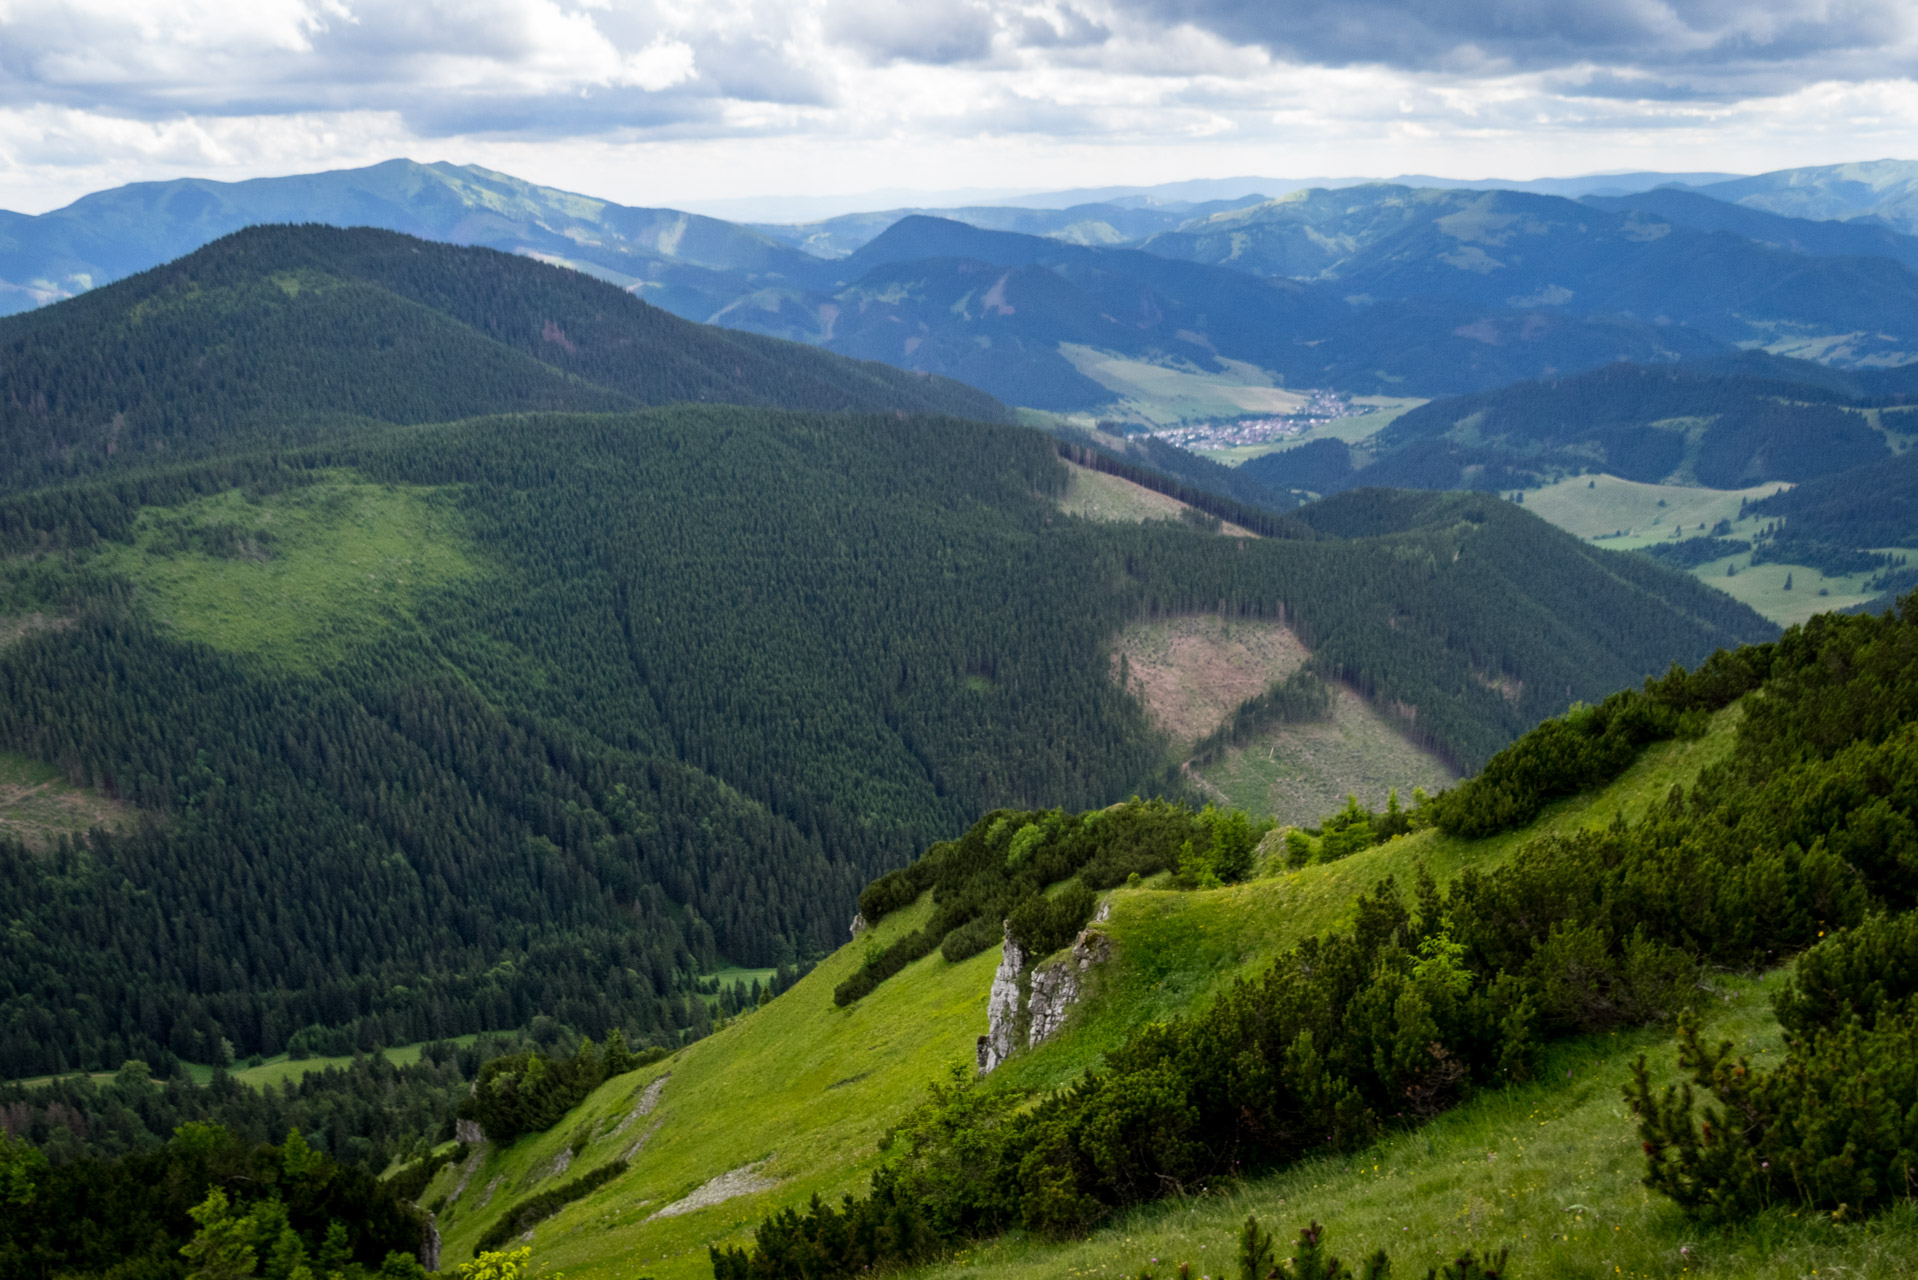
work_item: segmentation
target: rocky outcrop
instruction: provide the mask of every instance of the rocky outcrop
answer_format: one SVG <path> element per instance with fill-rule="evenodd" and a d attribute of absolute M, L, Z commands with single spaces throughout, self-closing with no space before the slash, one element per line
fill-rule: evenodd
<path fill-rule="evenodd" d="M 988 1032 L 977 1040 L 977 1064 L 980 1075 L 992 1071 L 1018 1048 L 1036 1045 L 1052 1037 L 1063 1027 L 1070 1011 L 1082 999 L 1085 973 L 1110 957 L 1110 942 L 1103 931 L 1090 928 L 1080 933 L 1065 956 L 1028 972 L 1030 958 L 1011 936 L 1008 924 L 1001 964 L 996 972 L 988 1003 Z M 1106 919 L 1104 907 L 1096 920 Z"/>
<path fill-rule="evenodd" d="M 655 1211 L 645 1221 L 682 1215 L 735 1198 L 768 1190 L 777 1185 L 775 1180 L 761 1176 L 760 1171 L 770 1162 L 769 1158 L 741 1167 L 712 1179 L 683 1198 Z"/>
<path fill-rule="evenodd" d="M 464 1193 L 473 1175 L 485 1154 L 478 1143 L 472 1143 L 470 1147 L 469 1155 L 461 1167 L 459 1180 L 447 1199 L 448 1204 L 456 1203 Z"/>
<path fill-rule="evenodd" d="M 1001 964 L 996 971 L 988 1000 L 988 1033 L 978 1038 L 977 1046 L 977 1066 L 980 1074 L 989 1073 L 1017 1048 L 1017 1026 L 1023 1003 L 1022 981 L 1028 958 L 1012 935 L 1006 923 Z"/>
<path fill-rule="evenodd" d="M 849 927 L 852 937 L 857 938 L 869 927 L 863 916 L 863 913 L 856 913 Z"/>
<path fill-rule="evenodd" d="M 455 1121 L 455 1138 L 457 1142 L 471 1146 L 486 1141 L 483 1129 L 477 1121 L 462 1118 Z"/>
<path fill-rule="evenodd" d="M 421 1266 L 430 1273 L 439 1269 L 442 1246 L 441 1236 L 436 1224 L 436 1215 L 428 1213 L 426 1217 L 420 1250 L 418 1254 Z"/>

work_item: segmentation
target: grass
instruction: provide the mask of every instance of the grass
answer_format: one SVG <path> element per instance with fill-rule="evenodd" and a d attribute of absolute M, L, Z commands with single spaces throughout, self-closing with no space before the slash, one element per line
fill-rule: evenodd
<path fill-rule="evenodd" d="M 1307 402 L 1306 395 L 1280 387 L 1266 371 L 1245 362 L 1220 359 L 1224 372 L 1204 370 L 1192 365 L 1150 363 L 1063 342 L 1059 350 L 1080 372 L 1114 393 L 1115 403 L 1099 415 L 1165 427 L 1184 421 L 1234 417 L 1247 414 L 1281 415 L 1295 412 Z"/>
<path fill-rule="evenodd" d="M 1524 494 L 1527 509 L 1573 534 L 1618 549 L 1634 549 L 1673 539 L 1674 526 L 1683 525 L 1686 538 L 1708 533 L 1721 519 L 1734 522 L 1734 536 L 1748 536 L 1759 523 L 1754 517 L 1738 527 L 1739 505 L 1791 487 L 1785 484 L 1766 484 L 1742 490 L 1719 490 L 1693 486 L 1635 482 L 1608 475 L 1570 477 Z"/>
<path fill-rule="evenodd" d="M 134 823 L 134 810 L 100 791 L 68 784 L 56 768 L 17 754 L 0 752 L 0 839 L 15 840 L 34 850 L 46 850 L 61 836 L 79 836 L 95 828 L 118 830 Z"/>
<path fill-rule="evenodd" d="M 1803 622 L 1816 613 L 1842 609 L 1877 598 L 1882 592 L 1863 587 L 1872 574 L 1860 574 L 1849 577 L 1829 577 L 1809 566 L 1788 564 L 1750 565 L 1748 555 L 1735 555 L 1700 566 L 1695 573 L 1702 580 L 1722 590 L 1782 627 Z M 1788 577 L 1792 588 L 1785 588 Z"/>
<path fill-rule="evenodd" d="M 1006 1082 L 1028 1088 L 1057 1087 L 1092 1065 L 1136 1027 L 1193 1009 L 1236 975 L 1257 970 L 1297 942 L 1346 924 L 1359 897 L 1390 876 L 1408 894 L 1422 866 L 1443 884 L 1468 866 L 1486 868 L 1505 861 L 1523 844 L 1541 836 L 1609 825 L 1616 815 L 1636 816 L 1730 752 L 1739 711 L 1734 707 L 1718 714 L 1701 739 L 1655 744 L 1609 788 L 1557 801 L 1527 828 L 1476 841 L 1448 837 L 1435 830 L 1420 831 L 1337 862 L 1288 871 L 1271 867 L 1252 881 L 1209 892 L 1181 892 L 1149 887 L 1114 891 L 1106 928 L 1117 960 L 1098 971 L 1066 1035 L 1010 1059 L 1000 1070 Z"/>
<path fill-rule="evenodd" d="M 1327 1246 L 1350 1261 L 1382 1247 L 1392 1253 L 1395 1275 L 1415 1276 L 1469 1248 L 1512 1249 L 1511 1273 L 1522 1277 L 1845 1276 L 1910 1275 L 1918 1266 L 1918 1215 L 1907 1209 L 1855 1228 L 1777 1214 L 1736 1230 L 1700 1227 L 1641 1185 L 1643 1158 L 1621 1093 L 1634 1059 L 1643 1052 L 1661 1081 L 1676 1079 L 1675 1052 L 1666 1032 L 1650 1031 L 1565 1041 L 1548 1051 L 1536 1082 L 1485 1094 L 1415 1130 L 1398 1133 L 1362 1152 L 1313 1159 L 1266 1177 L 1221 1184 L 1133 1211 L 1084 1241 L 1053 1246 L 1012 1234 L 921 1273 L 928 1277 L 1132 1276 L 1145 1266 L 1164 1277 L 1184 1260 L 1195 1277 L 1236 1274 L 1236 1234 L 1249 1213 L 1286 1243 L 1311 1219 L 1327 1225 Z M 1704 1014 L 1711 1033 L 1734 1040 L 1760 1064 L 1778 1060 L 1781 1038 L 1768 1001 L 1784 974 L 1759 978 L 1723 977 Z"/>
<path fill-rule="evenodd" d="M 229 1071 L 235 1080 L 255 1088 L 280 1085 L 302 1079 L 309 1074 L 332 1068 L 346 1068 L 355 1060 L 350 1056 L 314 1057 L 294 1061 L 282 1054 L 266 1058 L 259 1064 Z M 425 1046 L 423 1042 L 381 1050 L 382 1054 L 396 1066 L 409 1066 L 418 1062 Z M 473 1044 L 479 1037 L 474 1034 L 450 1038 L 450 1042 L 464 1047 Z M 210 1079 L 211 1068 L 198 1068 L 206 1071 Z"/>
<path fill-rule="evenodd" d="M 1176 519 L 1189 508 L 1187 504 L 1121 477 L 1098 471 L 1067 461 L 1068 488 L 1056 502 L 1062 512 L 1098 522 L 1113 523 L 1142 523 L 1146 521 Z M 1224 536 L 1253 537 L 1259 536 L 1231 522 L 1222 522 L 1219 531 Z"/>
<path fill-rule="evenodd" d="M 1435 791 L 1456 781 L 1457 775 L 1444 761 L 1407 738 L 1390 719 L 1346 687 L 1337 684 L 1331 717 L 1321 722 L 1280 725 L 1242 747 L 1232 748 L 1217 762 L 1194 771 L 1204 787 L 1222 803 L 1291 824 L 1310 825 L 1342 806 L 1348 793 L 1370 808 L 1382 808 L 1393 788 L 1409 803 L 1413 787 Z"/>
<path fill-rule="evenodd" d="M 1187 505 L 1170 496 L 1153 491 L 1126 479 L 1067 462 L 1068 487 L 1056 504 L 1065 513 L 1104 523 L 1142 523 L 1149 520 L 1176 519 Z"/>
<path fill-rule="evenodd" d="M 303 1078 L 307 1074 L 331 1068 L 345 1068 L 353 1062 L 352 1056 L 314 1057 L 294 1061 L 282 1054 L 264 1058 L 258 1065 L 229 1068 L 229 1075 L 238 1082 L 257 1088 Z M 420 1058 L 425 1042 L 380 1050 L 388 1060 L 399 1066 L 413 1065 Z M 208 1064 L 182 1062 L 181 1066 L 195 1083 L 204 1085 L 212 1081 L 216 1068 Z M 11 1082 L 30 1086 L 45 1084 L 62 1077 L 42 1076 Z M 478 1035 L 452 1037 L 450 1042 L 463 1046 L 473 1044 Z M 114 1072 L 88 1073 L 96 1083 L 113 1079 Z"/>
<path fill-rule="evenodd" d="M 466 1259 L 474 1241 L 511 1203 L 547 1183 L 541 1175 L 578 1135 L 589 1139 L 566 1175 L 570 1178 L 619 1157 L 655 1120 L 659 1124 L 624 1175 L 535 1228 L 535 1260 L 579 1280 L 601 1277 L 709 1277 L 707 1245 L 718 1240 L 741 1240 L 772 1207 L 862 1189 L 877 1157 L 877 1138 L 922 1099 L 924 1087 L 954 1061 L 969 1061 L 985 1020 L 985 998 L 998 957 L 996 949 L 953 966 L 936 954 L 920 961 L 850 1008 L 835 1008 L 831 991 L 863 961 L 866 940 L 841 949 L 787 993 L 653 1067 L 609 1081 L 555 1129 L 500 1150 L 488 1148 L 472 1172 L 465 1192 L 440 1216 L 448 1265 Z M 759 1162 L 776 1187 L 678 1216 L 646 1222 L 648 1215 L 723 1174 Z M 931 908 L 928 900 L 882 921 L 869 936 L 884 944 L 921 924 Z M 613 1136 L 650 1081 L 669 1075 L 655 1113 Z M 422 1202 L 450 1193 L 463 1174 L 454 1169 L 440 1174 Z"/>
<path fill-rule="evenodd" d="M 830 957 L 791 991 L 659 1064 L 609 1081 L 554 1129 L 503 1148 L 481 1148 L 470 1165 L 441 1172 L 422 1198 L 429 1205 L 446 1196 L 439 1218 L 448 1266 L 467 1259 L 475 1239 L 514 1203 L 563 1179 L 555 1167 L 561 1153 L 581 1144 L 563 1178 L 578 1176 L 624 1155 L 641 1134 L 650 1134 L 623 1175 L 534 1228 L 535 1267 L 564 1272 L 572 1280 L 705 1280 L 709 1244 L 745 1242 L 762 1216 L 775 1208 L 862 1190 L 878 1157 L 876 1139 L 922 1100 L 925 1086 L 953 1063 L 972 1060 L 998 948 L 953 966 L 935 953 L 908 968 L 848 1009 L 833 1006 L 831 990 L 861 963 L 868 945 L 885 945 L 925 920 L 931 903 L 924 899 Z M 1016 1088 L 1053 1086 L 1068 1080 L 1139 1023 L 1193 1008 L 1225 981 L 1304 937 L 1342 923 L 1357 896 L 1388 874 L 1408 885 L 1422 863 L 1443 880 L 1467 865 L 1489 865 L 1538 832 L 1607 822 L 1620 808 L 1636 813 L 1725 752 L 1736 712 L 1721 714 L 1703 740 L 1656 745 L 1611 790 L 1559 803 L 1528 831 L 1471 843 L 1424 831 L 1334 864 L 1268 874 L 1247 884 L 1205 893 L 1175 893 L 1150 885 L 1114 891 L 1108 929 L 1116 950 L 1067 1036 L 1011 1058 L 994 1078 Z M 971 1256 L 965 1264 L 1055 1275 L 1099 1265 L 1117 1247 L 1110 1231 L 1083 1245 L 1052 1247 L 1007 1239 Z M 756 1165 L 775 1185 L 682 1215 L 649 1220 L 649 1216 L 723 1174 Z M 666 1076 L 656 1111 L 621 1128 L 648 1086 Z M 1166 1224 L 1181 1210 L 1159 1206 Z"/>
<path fill-rule="evenodd" d="M 1707 534 L 1721 519 L 1732 522 L 1732 537 L 1750 539 L 1762 523 L 1756 516 L 1739 520 L 1740 502 L 1768 495 L 1791 486 L 1772 483 L 1734 492 L 1668 484 L 1646 484 L 1603 475 L 1571 478 L 1525 493 L 1526 508 L 1569 532 L 1610 549 L 1641 549 L 1674 539 L 1675 526 L 1682 526 L 1684 538 Z M 1748 552 L 1704 563 L 1692 571 L 1700 580 L 1723 591 L 1781 627 L 1801 623 L 1814 614 L 1859 604 L 1883 594 L 1864 586 L 1872 573 L 1829 577 L 1812 567 L 1794 564 L 1751 564 Z"/>
<path fill-rule="evenodd" d="M 447 496 L 428 489 L 370 484 L 340 474 L 323 483 L 258 498 L 233 490 L 175 508 L 149 508 L 140 513 L 132 546 L 114 546 L 102 555 L 103 566 L 132 578 L 151 613 L 179 634 L 223 650 L 258 656 L 294 669 L 315 669 L 339 661 L 383 628 L 411 625 L 414 607 L 433 588 L 480 571 L 465 550 L 458 516 Z"/>

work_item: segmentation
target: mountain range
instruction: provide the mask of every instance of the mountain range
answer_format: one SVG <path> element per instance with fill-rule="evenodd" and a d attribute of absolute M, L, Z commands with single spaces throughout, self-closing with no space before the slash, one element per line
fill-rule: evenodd
<path fill-rule="evenodd" d="M 9 490 L 0 507 L 0 746 L 105 814 L 102 829 L 0 840 L 0 879 L 25 926 L 0 937 L 0 1067 L 6 1074 L 283 1051 L 290 1043 L 389 1043 L 521 1026 L 542 1009 L 572 1026 L 663 1042 L 688 1025 L 687 994 L 723 960 L 770 967 L 830 948 L 863 881 L 991 808 L 1057 794 L 1085 806 L 1182 785 L 1163 736 L 1113 669 L 1115 636 L 1132 619 L 1194 612 L 1288 628 L 1326 677 L 1377 705 L 1426 750 L 1470 768 L 1553 709 L 1772 630 L 1760 617 L 1672 568 L 1589 547 L 1517 508 L 1475 495 L 1346 495 L 1336 518 L 1263 517 L 1264 537 L 1227 536 L 1187 520 L 1104 523 L 1063 514 L 1072 477 L 1057 444 L 968 387 L 677 319 L 608 284 L 509 253 L 310 225 L 245 229 L 170 264 L 0 323 L 0 438 Z"/>
<path fill-rule="evenodd" d="M 968 380 L 1005 400 L 1040 408 L 1091 410 L 1115 397 L 1073 354 L 1091 348 L 1205 373 L 1221 358 L 1250 362 L 1287 384 L 1355 392 L 1458 393 L 1610 362 L 1692 359 L 1755 345 L 1847 367 L 1901 362 L 1918 350 L 1918 252 L 1901 230 L 1899 162 L 1814 170 L 1655 188 L 1646 174 L 1610 185 L 1531 183 L 1532 190 L 1374 184 L 1300 190 L 1262 200 L 1242 190 L 1214 203 L 1160 202 L 1116 190 L 1055 209 L 1015 206 L 855 215 L 812 226 L 743 226 L 673 210 L 631 208 L 470 167 L 391 161 L 373 168 L 231 184 L 185 180 L 104 191 L 46 215 L 0 217 L 0 292 L 17 309 L 72 294 L 167 260 L 240 226 L 289 220 L 375 226 L 458 244 L 481 244 L 590 273 L 681 315 Z"/>

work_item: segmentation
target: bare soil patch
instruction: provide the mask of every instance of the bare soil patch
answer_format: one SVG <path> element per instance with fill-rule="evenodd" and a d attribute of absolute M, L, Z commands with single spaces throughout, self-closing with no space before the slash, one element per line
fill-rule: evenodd
<path fill-rule="evenodd" d="M 1154 725 L 1168 734 L 1183 750 L 1226 722 L 1240 705 L 1296 671 L 1311 655 L 1289 628 L 1274 620 L 1224 619 L 1212 614 L 1152 620 L 1127 626 L 1118 637 L 1113 660 L 1116 671 L 1122 658 L 1124 676 L 1132 691 L 1141 698 Z"/>

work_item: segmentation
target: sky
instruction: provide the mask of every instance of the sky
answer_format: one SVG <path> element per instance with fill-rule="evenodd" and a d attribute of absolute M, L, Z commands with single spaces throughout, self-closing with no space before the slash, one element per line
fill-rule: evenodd
<path fill-rule="evenodd" d="M 227 180 L 357 166 L 397 157 L 472 163 L 630 204 L 670 206 L 762 195 L 843 196 L 881 190 L 1011 192 L 1247 175 L 1299 178 L 1413 173 L 1510 179 L 1624 170 L 1752 172 L 1837 161 L 1918 156 L 1918 3 L 1907 0 L 526 0 L 0 0 L 0 208 L 33 214 L 124 182 L 195 176 Z"/>

